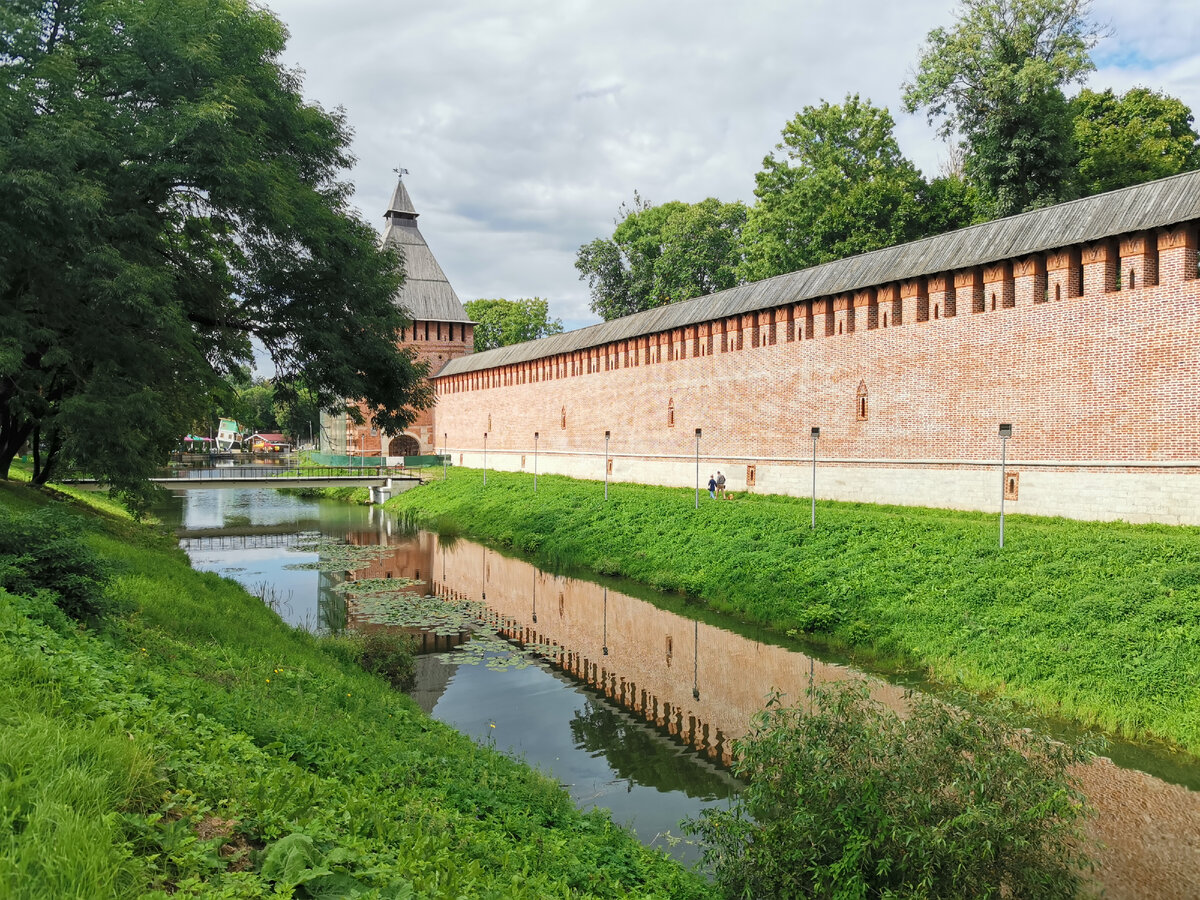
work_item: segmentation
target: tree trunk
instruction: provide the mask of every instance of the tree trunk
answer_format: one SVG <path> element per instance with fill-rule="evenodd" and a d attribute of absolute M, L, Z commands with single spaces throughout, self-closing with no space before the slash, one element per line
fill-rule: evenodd
<path fill-rule="evenodd" d="M 15 417 L 6 414 L 0 417 L 0 479 L 8 480 L 12 462 L 32 431 L 33 427 L 32 423 L 20 422 Z"/>

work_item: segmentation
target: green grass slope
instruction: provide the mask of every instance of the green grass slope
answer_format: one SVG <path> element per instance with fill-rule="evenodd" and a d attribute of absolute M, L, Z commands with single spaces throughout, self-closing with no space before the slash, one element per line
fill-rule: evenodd
<path fill-rule="evenodd" d="M 71 898 L 167 896 L 240 897 L 700 897 L 711 890 L 702 879 L 636 842 L 601 813 L 580 814 L 556 783 L 428 718 L 408 699 L 307 634 L 289 629 L 257 600 L 231 581 L 192 570 L 172 540 L 112 515 L 87 517 L 78 523 L 81 539 L 116 568 L 107 599 L 125 613 L 85 629 L 64 620 L 42 595 L 0 594 L 0 896 Z M 0 513 L 20 514 L 46 501 L 28 488 L 0 483 Z"/>
<path fill-rule="evenodd" d="M 606 504 L 600 483 L 541 475 L 536 495 L 529 475 L 489 471 L 486 488 L 478 471 L 455 470 L 447 482 L 435 481 L 392 499 L 387 506 L 429 527 L 449 529 L 532 554 L 543 563 L 576 565 L 696 597 L 712 607 L 786 631 L 794 628 L 875 656 L 925 668 L 934 679 L 1011 697 L 1040 711 L 1131 736 L 1156 736 L 1200 754 L 1200 529 L 1008 516 L 1004 549 L 998 547 L 998 517 L 980 513 L 825 502 L 817 504 L 817 529 L 810 531 L 810 503 L 804 499 L 744 494 L 731 501 L 711 501 L 704 491 L 697 511 L 690 490 L 615 483 Z"/>

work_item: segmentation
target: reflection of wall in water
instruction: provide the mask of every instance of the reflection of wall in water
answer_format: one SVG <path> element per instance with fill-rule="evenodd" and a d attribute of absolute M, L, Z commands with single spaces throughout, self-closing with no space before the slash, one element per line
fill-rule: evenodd
<path fill-rule="evenodd" d="M 773 689 L 783 692 L 791 703 L 803 703 L 809 677 L 809 659 L 803 655 L 682 617 L 630 596 L 587 582 L 541 572 L 531 565 L 472 544 L 460 543 L 445 549 L 434 548 L 435 593 L 474 600 L 485 596 L 488 608 L 496 613 L 505 635 L 528 643 L 552 644 L 559 648 L 555 663 L 633 711 L 714 756 L 729 760 L 728 739 L 745 733 L 750 717 Z M 819 683 L 852 677 L 845 667 L 813 661 L 813 678 Z M 904 689 L 882 685 L 881 700 L 899 705 Z"/>

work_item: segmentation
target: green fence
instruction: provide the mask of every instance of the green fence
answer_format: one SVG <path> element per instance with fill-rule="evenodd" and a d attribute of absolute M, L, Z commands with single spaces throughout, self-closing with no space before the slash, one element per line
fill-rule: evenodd
<path fill-rule="evenodd" d="M 317 465 L 341 467 L 373 467 L 380 466 L 383 460 L 378 456 L 341 455 L 312 452 L 305 455 L 309 463 Z M 449 463 L 449 455 L 444 456 L 431 454 L 408 456 L 402 457 L 401 465 L 406 468 L 422 468 L 442 465 L 444 460 Z"/>

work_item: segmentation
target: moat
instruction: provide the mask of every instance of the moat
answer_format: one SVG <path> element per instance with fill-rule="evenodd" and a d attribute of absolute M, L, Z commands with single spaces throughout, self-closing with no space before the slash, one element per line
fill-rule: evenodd
<path fill-rule="evenodd" d="M 725 803 L 738 786 L 725 770 L 732 740 L 741 734 L 769 691 L 777 691 L 802 704 L 808 684 L 859 676 L 844 660 L 821 659 L 812 649 L 689 607 L 634 585 L 553 573 L 472 542 L 409 531 L 383 510 L 299 498 L 272 491 L 191 491 L 162 512 L 178 524 L 181 541 L 196 567 L 229 575 L 270 601 L 288 623 L 317 631 L 383 627 L 338 588 L 348 575 L 318 570 L 317 536 L 377 549 L 370 562 L 353 570 L 353 578 L 403 579 L 400 598 L 431 596 L 484 606 L 488 622 L 505 641 L 470 654 L 471 633 L 425 633 L 414 697 L 431 714 L 479 740 L 519 757 L 559 780 L 580 806 L 605 806 L 644 841 L 691 862 L 696 848 L 677 842 L 679 818 L 695 815 L 707 805 Z M 1115 743 L 1108 752 L 1119 765 L 1100 759 L 1083 774 L 1085 789 L 1100 813 L 1091 828 L 1106 844 L 1100 875 L 1109 897 L 1200 896 L 1200 768 L 1193 761 L 1137 744 Z M 900 707 L 907 684 L 878 681 L 876 693 L 884 703 Z"/>

